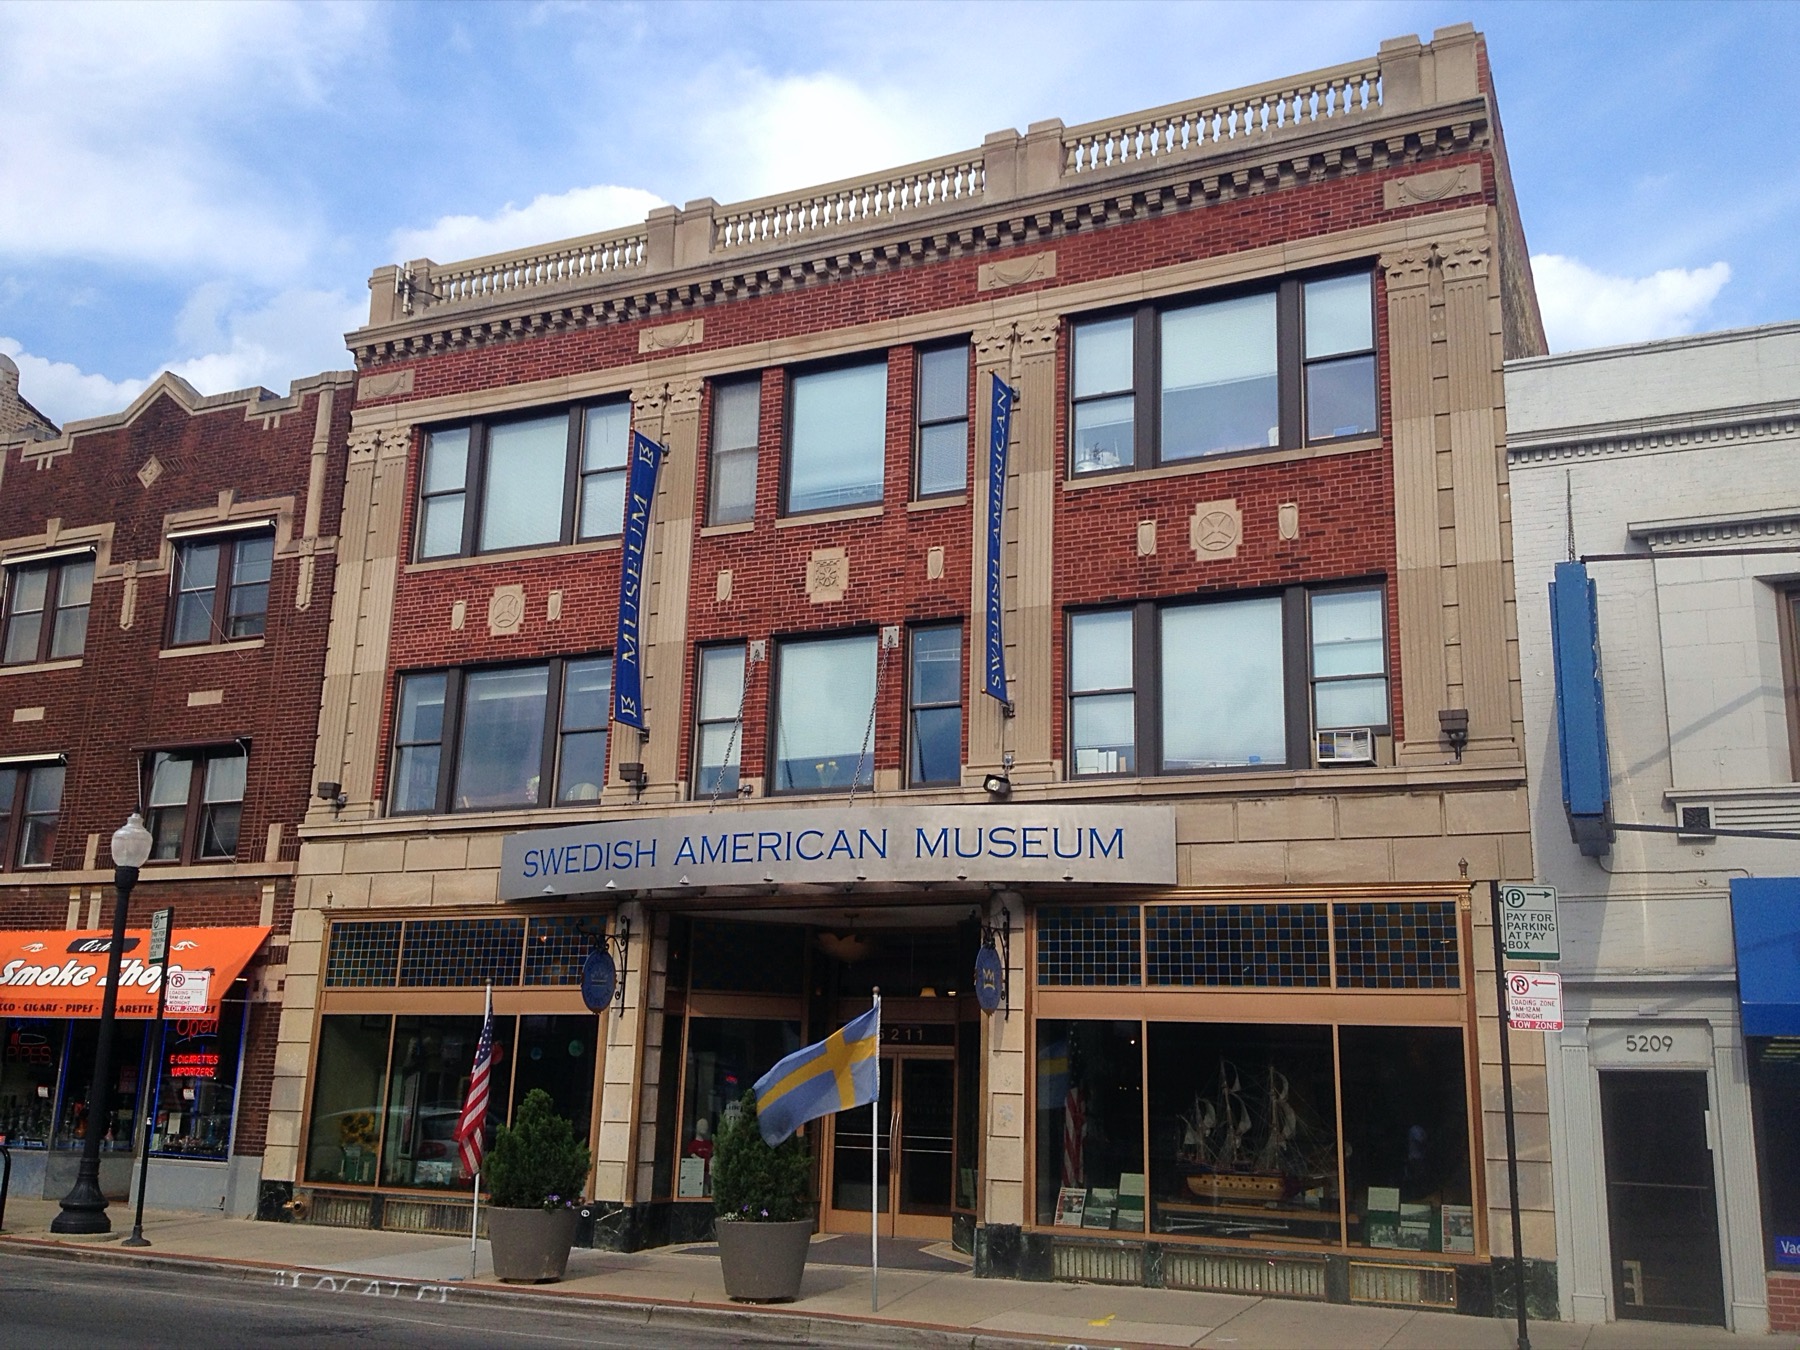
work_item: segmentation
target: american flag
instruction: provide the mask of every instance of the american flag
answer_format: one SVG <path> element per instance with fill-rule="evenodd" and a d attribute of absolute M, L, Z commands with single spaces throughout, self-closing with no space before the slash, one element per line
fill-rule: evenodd
<path fill-rule="evenodd" d="M 465 1174 L 471 1178 L 479 1174 L 484 1152 L 486 1119 L 489 1105 L 490 1070 L 493 1048 L 491 985 L 488 990 L 484 1023 L 476 1051 L 467 1094 L 455 1133 Z"/>

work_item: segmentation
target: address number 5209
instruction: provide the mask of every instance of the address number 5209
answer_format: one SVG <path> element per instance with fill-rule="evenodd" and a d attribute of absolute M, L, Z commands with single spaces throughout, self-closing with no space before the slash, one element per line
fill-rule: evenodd
<path fill-rule="evenodd" d="M 1629 1053 L 1640 1054 L 1662 1054 L 1670 1052 L 1674 1046 L 1674 1037 L 1666 1034 L 1638 1034 L 1632 1033 L 1625 1036 L 1625 1048 Z"/>

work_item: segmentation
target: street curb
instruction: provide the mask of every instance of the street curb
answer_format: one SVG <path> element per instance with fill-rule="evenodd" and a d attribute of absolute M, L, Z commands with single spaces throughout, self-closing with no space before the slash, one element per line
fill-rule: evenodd
<path fill-rule="evenodd" d="M 908 1321 L 858 1317 L 837 1313 L 799 1313 L 785 1309 L 700 1303 L 675 1304 L 652 1299 L 541 1286 L 528 1289 L 465 1281 L 447 1283 L 358 1275 L 328 1268 L 290 1265 L 231 1258 L 156 1254 L 27 1237 L 0 1235 L 0 1249 L 75 1263 L 105 1263 L 231 1279 L 243 1283 L 272 1283 L 279 1288 L 366 1295 L 392 1289 L 385 1297 L 428 1302 L 472 1301 L 544 1309 L 578 1304 L 645 1327 L 691 1327 L 735 1331 L 753 1338 L 833 1346 L 905 1346 L 928 1350 L 1038 1350 L 1048 1346 L 1087 1350 L 1090 1342 L 1017 1333 L 996 1334 Z M 1143 1342 L 1104 1341 L 1109 1350 L 1132 1350 Z"/>

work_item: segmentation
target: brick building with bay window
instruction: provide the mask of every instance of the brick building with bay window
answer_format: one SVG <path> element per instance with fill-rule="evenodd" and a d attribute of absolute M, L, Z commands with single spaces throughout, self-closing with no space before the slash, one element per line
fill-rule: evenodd
<path fill-rule="evenodd" d="M 140 810 L 155 840 L 130 902 L 100 1177 L 108 1198 L 123 1201 L 136 1184 L 134 1152 L 149 1116 L 150 1192 L 158 1207 L 254 1212 L 275 1060 L 281 973 L 316 729 L 353 380 L 349 371 L 297 381 L 286 398 L 258 388 L 203 398 L 177 376 L 162 375 L 122 413 L 56 427 L 17 397 L 17 371 L 0 357 L 0 699 L 0 1089 L 0 1130 L 13 1150 L 12 1192 L 60 1199 L 70 1188 L 87 1134 L 101 995 L 115 904 L 109 836 Z M 160 1053 L 152 1033 L 158 975 L 145 961 L 150 914 L 173 908 L 170 968 L 210 974 L 206 1007 L 170 1018 Z"/>
<path fill-rule="evenodd" d="M 469 1217 L 451 1134 L 490 983 L 499 1049 L 494 1118 L 543 1086 L 595 1147 L 596 1242 L 635 1247 L 706 1234 L 712 1129 L 773 1060 L 884 998 L 883 1100 L 811 1126 L 822 1227 L 956 1240 L 985 1275 L 1094 1279 L 1488 1310 L 1509 1239 L 1485 882 L 1531 877 L 1503 437 L 1502 360 L 1544 348 L 1482 40 L 1465 24 L 1333 69 L 1079 127 L 1049 120 L 926 163 L 757 201 L 657 209 L 643 226 L 450 265 L 420 259 L 373 275 L 370 323 L 349 338 L 359 366 L 311 808 L 304 824 L 264 1176 L 267 1214 L 455 1232 Z M 1518 1037 L 1525 1241 L 1539 1282 L 1555 1273 L 1541 1049 Z M 618 999 L 598 1017 L 582 1002 L 581 963 L 602 942 L 617 956 Z M 664 448 L 653 497 L 632 503 L 633 432 Z M 612 719 L 613 682 L 639 678 L 646 731 Z M 996 386 L 1013 401 L 1004 473 L 989 473 Z M 1001 962 L 1000 1007 L 983 1012 L 972 972 L 984 949 Z M 642 611 L 620 647 L 622 575 Z"/>

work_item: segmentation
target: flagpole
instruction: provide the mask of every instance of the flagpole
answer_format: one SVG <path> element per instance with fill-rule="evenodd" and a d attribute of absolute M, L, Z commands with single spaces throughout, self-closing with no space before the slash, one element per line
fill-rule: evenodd
<path fill-rule="evenodd" d="M 470 1250 L 471 1258 L 471 1282 L 476 1278 L 478 1265 L 478 1232 L 479 1218 L 480 1168 L 477 1167 L 474 1174 L 472 1199 L 471 1240 Z M 492 1002 L 492 986 L 490 981 L 486 987 L 484 1014 L 484 1029 L 491 1022 Z M 485 1129 L 485 1121 L 481 1128 Z"/>
<path fill-rule="evenodd" d="M 881 1075 L 880 991 L 877 985 L 872 992 L 875 1012 L 875 1041 L 876 1085 L 874 1099 L 871 1106 L 871 1312 L 878 1312 L 878 1284 L 879 1280 L 878 1247 L 879 1217 L 878 1207 L 879 1187 L 879 1145 L 881 1134 L 879 1118 Z"/>

